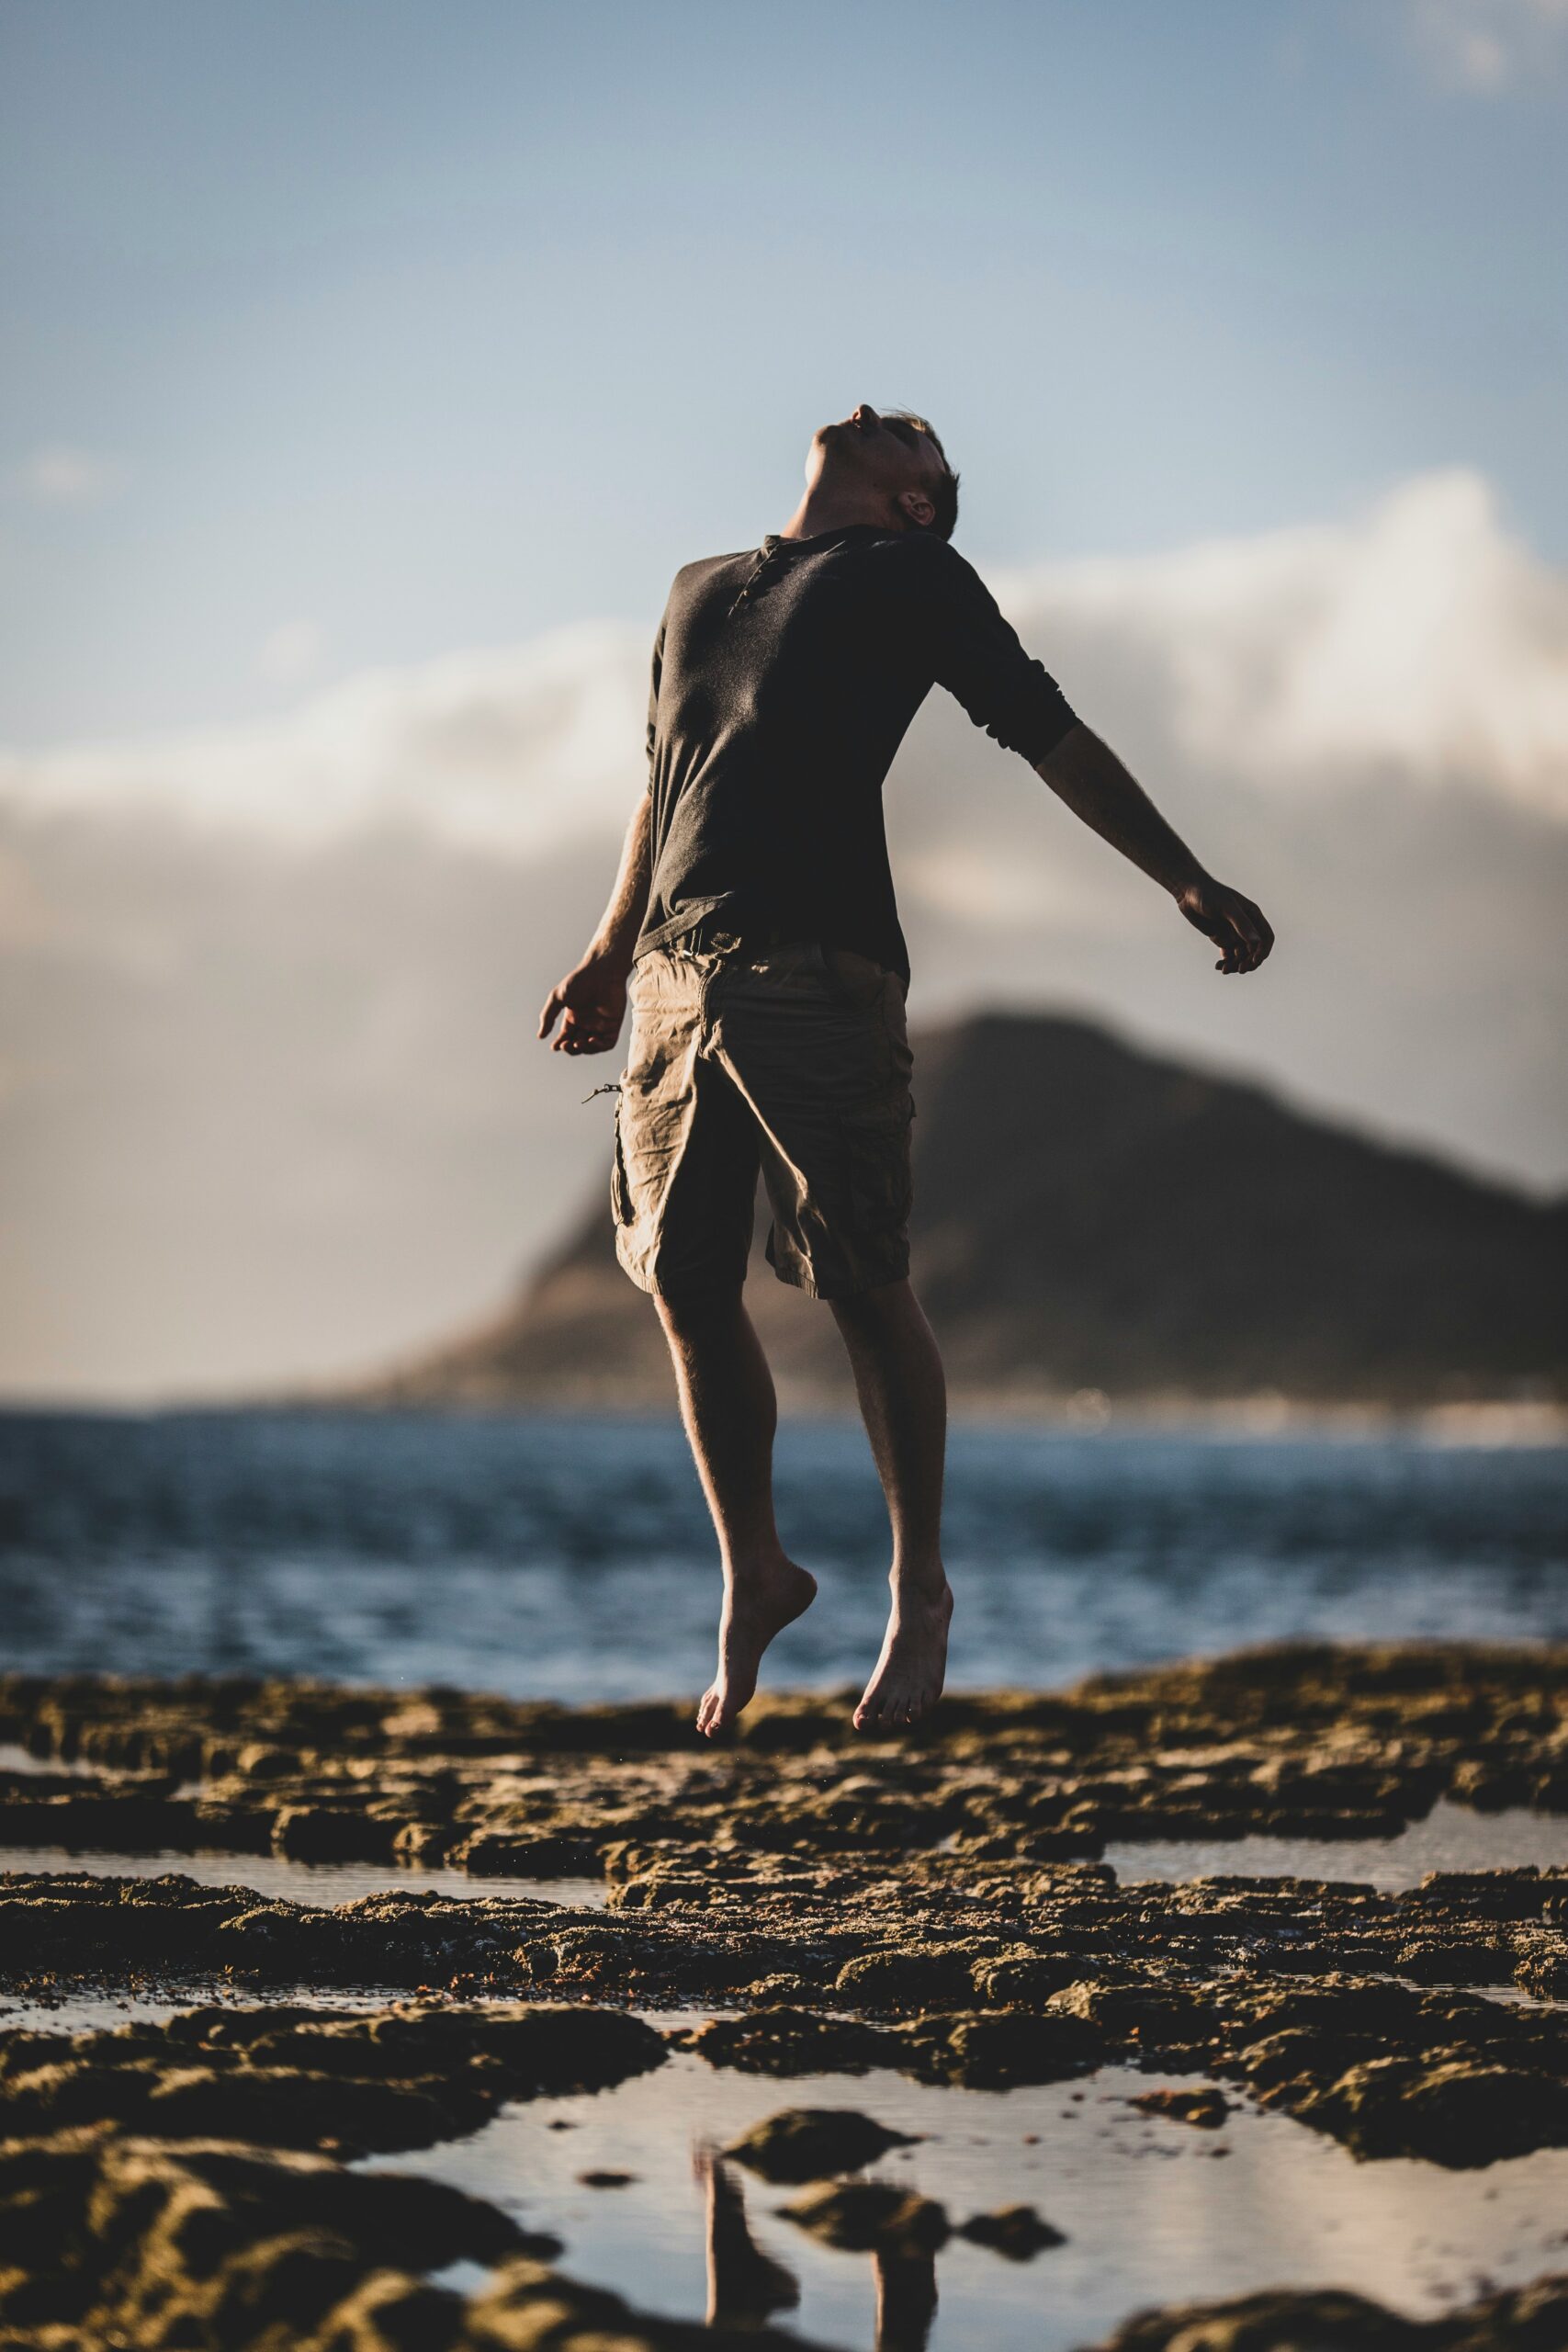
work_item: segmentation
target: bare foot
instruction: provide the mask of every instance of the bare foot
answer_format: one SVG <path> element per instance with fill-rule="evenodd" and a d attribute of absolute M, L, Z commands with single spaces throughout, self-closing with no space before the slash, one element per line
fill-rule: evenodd
<path fill-rule="evenodd" d="M 772 1640 L 786 1625 L 800 1616 L 817 1595 L 817 1581 L 809 1573 L 782 1556 L 767 1568 L 750 1572 L 743 1580 L 728 1582 L 718 1635 L 718 1664 L 716 1676 L 698 1705 L 697 1729 L 709 1737 L 733 1722 L 754 1694 L 761 1659 Z"/>
<path fill-rule="evenodd" d="M 908 1586 L 896 1587 L 886 1631 L 878 1662 L 853 1717 L 856 1730 L 896 1730 L 915 1724 L 935 1705 L 944 1683 L 948 1633 L 954 1602 L 944 1577 L 938 1590 L 922 1592 Z"/>

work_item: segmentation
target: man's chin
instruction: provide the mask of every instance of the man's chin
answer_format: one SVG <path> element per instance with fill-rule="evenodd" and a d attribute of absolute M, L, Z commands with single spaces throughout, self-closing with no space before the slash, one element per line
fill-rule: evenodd
<path fill-rule="evenodd" d="M 863 457 L 863 444 L 852 424 L 835 423 L 818 428 L 813 437 L 809 460 L 817 464 L 818 474 L 829 470 L 846 475 L 859 470 Z"/>

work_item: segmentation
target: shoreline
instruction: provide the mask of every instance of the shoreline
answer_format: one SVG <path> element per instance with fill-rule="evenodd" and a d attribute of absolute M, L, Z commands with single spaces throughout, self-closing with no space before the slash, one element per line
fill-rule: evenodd
<path fill-rule="evenodd" d="M 0 1737 L 27 1750 L 28 1769 L 0 1772 L 0 1843 L 50 1852 L 93 1835 L 90 1863 L 0 1879 L 0 1992 L 27 2013 L 0 2018 L 0 2164 L 76 2222 L 70 2295 L 131 2346 L 161 2343 L 122 2282 L 175 2262 L 154 2220 L 108 2258 L 84 2219 L 154 2177 L 169 2200 L 217 2199 L 228 2276 L 259 2262 L 305 2194 L 336 2233 L 333 2308 L 382 2295 L 388 2316 L 321 2341 L 361 2349 L 574 2343 L 531 2329 L 544 2307 L 628 2346 L 722 2346 L 726 2335 L 649 2317 L 581 2284 L 501 2209 L 432 2180 L 393 2188 L 406 2218 L 390 2234 L 356 2165 L 442 2150 L 553 2098 L 600 2100 L 672 2066 L 755 2086 L 758 2114 L 792 2115 L 790 2081 L 858 2111 L 970 2094 L 1069 2098 L 1131 2068 L 1151 2082 L 1145 2128 L 1181 2162 L 1269 2123 L 1363 2167 L 1411 2162 L 1461 2183 L 1568 2146 L 1568 1863 L 1446 1871 L 1382 1890 L 1352 1875 L 1130 1879 L 1103 1861 L 1105 1848 L 1274 1837 L 1356 1850 L 1456 1804 L 1470 1817 L 1568 1819 L 1568 1650 L 1428 1644 L 1283 1649 L 1092 1679 L 1063 1692 L 956 1693 L 928 1731 L 865 1744 L 821 1694 L 770 1694 L 723 1748 L 699 1744 L 673 1702 L 570 1709 L 446 1690 L 408 1692 L 265 1679 L 0 1679 Z M 910 2232 L 985 2241 L 987 2217 L 888 2202 L 898 2172 L 833 2137 L 807 2162 L 795 2229 L 912 2261 Z M 1404 2321 L 1282 2289 L 1236 2345 L 1392 2343 Z M 314 1907 L 246 1884 L 246 1857 L 377 1866 L 386 1889 Z M 1483 2297 L 1466 2322 L 1473 2346 L 1539 2346 L 1560 2289 L 1537 2282 Z M 138 2004 L 119 2030 L 50 2030 L 51 2004 L 92 1996 Z M 1175 2312 L 1102 2339 L 1157 2350 L 1192 2322 L 1190 2295 Z M 208 2314 L 193 2342 L 259 2347 L 260 2335 L 221 2334 L 194 2275 L 177 2289 Z M 474 2292 L 430 2283 L 441 2251 L 487 2269 Z M 232 1855 L 224 1885 L 180 1873 L 179 1849 Z M 467 1873 L 471 1890 L 436 1894 L 404 1874 L 420 1860 Z M 552 1881 L 601 1876 L 603 1906 L 558 1900 Z M 158 1875 L 116 1874 L 113 1853 L 177 1853 Z M 428 2316 L 426 2335 L 392 2333 L 392 2305 Z M 430 2261 L 388 2266 L 400 2233 Z"/>
<path fill-rule="evenodd" d="M 1551 1400 L 1493 1398 L 1404 1405 L 1366 1400 L 1330 1401 L 1292 1398 L 1273 1390 L 1213 1399 L 1183 1395 L 1116 1397 L 1094 1389 L 1067 1394 L 1001 1389 L 954 1393 L 950 1401 L 950 1426 L 968 1430 L 1063 1436 L 1158 1437 L 1213 1442 L 1407 1442 L 1434 1448 L 1537 1451 L 1568 1448 L 1568 1404 Z M 429 1394 L 322 1386 L 139 1398 L 0 1396 L 0 1419 L 141 1419 L 243 1416 L 395 1418 L 402 1414 L 483 1420 L 594 1420 L 678 1425 L 673 1401 L 601 1384 L 562 1383 L 536 1396 L 481 1392 Z M 776 1382 L 783 1421 L 859 1428 L 857 1408 L 845 1393 L 803 1388 L 783 1376 Z"/>

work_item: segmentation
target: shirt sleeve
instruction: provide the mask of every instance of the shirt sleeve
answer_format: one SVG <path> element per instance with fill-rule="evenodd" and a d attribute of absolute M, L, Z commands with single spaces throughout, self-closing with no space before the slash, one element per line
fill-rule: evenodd
<path fill-rule="evenodd" d="M 1038 765 L 1077 721 L 1055 680 L 1027 652 L 977 573 L 955 550 L 942 545 L 942 561 L 931 567 L 931 653 L 934 679 L 951 692 L 974 721 L 1004 746 Z"/>
<path fill-rule="evenodd" d="M 654 755 L 657 734 L 659 693 L 661 676 L 667 621 L 661 620 L 655 639 L 651 659 L 646 740 L 649 769 L 648 789 L 650 794 L 653 788 Z"/>

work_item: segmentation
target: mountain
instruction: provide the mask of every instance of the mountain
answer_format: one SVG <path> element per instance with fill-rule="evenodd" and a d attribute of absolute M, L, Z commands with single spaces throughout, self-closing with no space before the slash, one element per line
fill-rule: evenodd
<path fill-rule="evenodd" d="M 1077 1019 L 990 1012 L 917 1038 L 914 1278 L 939 1335 L 959 1399 L 1056 1399 L 1092 1390 L 1116 1399 L 1232 1400 L 1268 1393 L 1303 1402 L 1413 1406 L 1511 1398 L 1568 1399 L 1568 1202 L 1547 1203 L 1300 1112 L 1262 1090 L 1148 1054 Z M 668 1401 L 672 1388 L 654 1310 L 616 1267 L 606 1197 L 496 1320 L 374 1384 L 376 1401 Z M 826 1401 L 848 1394 L 848 1378 L 829 1313 L 775 1281 L 761 1258 L 764 1203 L 748 1296 L 788 1398 Z"/>

